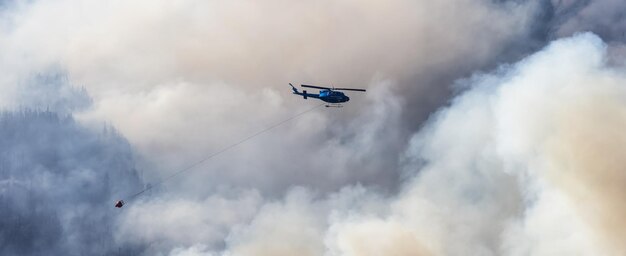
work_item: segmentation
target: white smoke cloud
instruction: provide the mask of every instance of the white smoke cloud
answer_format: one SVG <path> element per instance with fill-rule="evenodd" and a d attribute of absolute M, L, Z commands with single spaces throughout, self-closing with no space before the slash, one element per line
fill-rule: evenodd
<path fill-rule="evenodd" d="M 0 81 L 7 94 L 0 107 L 27 103 L 14 101 L 11 95 L 17 81 L 52 64 L 65 67 L 73 84 L 84 85 L 93 99 L 93 107 L 75 115 L 84 123 L 97 127 L 107 120 L 125 135 L 142 156 L 146 179 L 154 181 L 237 140 L 308 107 L 307 101 L 291 96 L 287 82 L 369 88 L 374 90 L 367 95 L 353 95 L 350 105 L 339 113 L 318 111 L 259 142 L 264 146 L 242 148 L 233 154 L 250 157 L 216 159 L 195 176 L 204 184 L 171 184 L 181 191 L 208 196 L 218 184 L 255 187 L 263 193 L 280 194 L 293 185 L 311 185 L 331 190 L 356 182 L 394 188 L 398 179 L 396 156 L 406 145 L 406 138 L 411 132 L 393 126 L 415 126 L 420 120 L 390 119 L 424 115 L 447 97 L 447 84 L 438 81 L 450 81 L 478 66 L 489 65 L 513 40 L 526 36 L 536 4 L 462 0 L 448 1 L 346 1 L 300 2 L 273 0 L 261 2 L 239 1 L 133 1 L 61 1 L 18 2 L 8 6 L 0 22 L 3 36 L 0 40 L 0 68 L 7 73 Z M 382 96 L 399 103 L 391 109 L 383 109 L 390 117 L 383 115 L 379 103 Z M 369 135 L 368 147 L 350 141 L 354 136 L 365 141 Z M 407 114 L 404 105 L 423 106 L 411 114 Z M 302 163 L 296 168 L 282 163 L 292 159 Z M 363 159 L 377 158 L 376 165 L 364 164 Z M 251 164 L 264 170 L 261 176 L 251 169 Z M 387 93 L 375 94 L 378 86 Z M 332 155 L 333 161 L 320 161 Z"/>
<path fill-rule="evenodd" d="M 607 67 L 606 47 L 599 38 L 591 34 L 584 34 L 554 42 L 544 50 L 522 61 L 504 72 L 475 78 L 473 89 L 453 101 L 453 105 L 436 116 L 431 125 L 414 138 L 413 144 L 427 163 L 410 188 L 409 198 L 431 201 L 442 221 L 433 223 L 444 231 L 440 240 L 448 243 L 454 240 L 455 246 L 446 245 L 443 254 L 508 254 L 522 255 L 621 254 L 624 247 L 613 239 L 620 228 L 610 215 L 621 212 L 618 188 L 621 181 L 618 158 L 614 156 L 624 142 L 618 131 L 624 126 L 623 81 L 623 67 Z M 402 211 L 411 219 L 428 209 L 423 206 Z M 597 179 L 614 181 L 616 187 L 598 182 Z M 405 209 L 413 200 L 400 204 L 400 209 Z M 418 226 L 420 230 L 429 226 L 428 222 Z M 607 228 L 607 220 L 611 221 L 611 228 Z"/>
<path fill-rule="evenodd" d="M 449 82 L 503 60 L 507 47 L 523 45 L 532 28 L 539 3 L 519 1 L 355 1 L 296 2 L 292 1 L 134 1 L 59 1 L 13 2 L 0 11 L 0 69 L 0 108 L 43 104 L 31 98 L 22 82 L 40 71 L 59 66 L 68 73 L 72 84 L 83 85 L 93 98 L 93 106 L 76 114 L 81 123 L 100 128 L 103 121 L 111 121 L 130 141 L 144 161 L 145 178 L 152 182 L 245 136 L 307 108 L 313 104 L 288 95 L 287 82 L 369 88 L 367 95 L 354 95 L 350 104 L 339 112 L 318 110 L 215 159 L 186 178 L 173 180 L 166 196 L 159 193 L 128 204 L 120 215 L 115 229 L 117 242 L 143 248 L 144 254 L 201 255 L 519 255 L 624 254 L 619 238 L 623 236 L 622 164 L 623 140 L 623 68 L 607 65 L 606 45 L 593 35 L 585 34 L 555 42 L 546 49 L 512 66 L 503 66 L 491 74 L 477 75 L 463 82 L 467 90 L 430 118 L 428 124 L 408 142 L 409 137 L 421 123 L 421 119 L 447 97 Z M 598 12 L 589 7 L 590 17 L 569 20 L 556 34 L 566 36 L 585 28 Z M 607 0 L 604 9 L 618 4 Z"/>
<path fill-rule="evenodd" d="M 192 246 L 196 244 L 211 248 L 223 246 L 224 239 L 234 227 L 245 223 L 258 213 L 258 209 L 262 203 L 262 199 L 256 191 L 244 191 L 240 193 L 227 192 L 211 196 L 200 201 L 188 200 L 177 198 L 156 198 L 148 202 L 138 204 L 134 207 L 129 207 L 120 220 L 117 235 L 118 243 L 151 244 L 145 254 L 157 254 L 161 251 L 182 246 Z"/>
<path fill-rule="evenodd" d="M 415 175 L 396 196 L 386 197 L 363 187 L 346 188 L 340 192 L 320 197 L 309 191 L 300 189 L 291 192 L 282 200 L 261 203 L 256 213 L 231 230 L 222 249 L 205 244 L 193 244 L 172 250 L 171 255 L 486 255 L 621 255 L 625 249 L 619 239 L 623 231 L 622 225 L 624 184 L 621 153 L 626 142 L 621 134 L 626 121 L 624 67 L 607 66 L 606 45 L 594 34 L 583 34 L 554 42 L 542 51 L 492 74 L 479 75 L 470 80 L 471 89 L 453 100 L 451 105 L 432 117 L 427 126 L 413 137 L 407 157 L 422 163 L 405 166 Z"/>

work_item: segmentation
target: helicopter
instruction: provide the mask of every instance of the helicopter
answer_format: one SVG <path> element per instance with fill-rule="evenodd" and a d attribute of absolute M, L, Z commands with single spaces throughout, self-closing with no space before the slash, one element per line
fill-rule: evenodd
<path fill-rule="evenodd" d="M 315 98 L 331 104 L 327 104 L 326 107 L 342 107 L 341 103 L 347 102 L 351 99 L 341 91 L 353 91 L 366 92 L 366 89 L 341 88 L 315 86 L 311 85 L 306 85 L 302 84 L 301 87 L 310 88 L 320 89 L 318 94 L 312 93 L 314 94 L 309 93 L 305 90 L 299 92 L 290 82 L 289 84 L 292 88 L 294 94 L 303 96 L 304 99 L 311 98 Z"/>

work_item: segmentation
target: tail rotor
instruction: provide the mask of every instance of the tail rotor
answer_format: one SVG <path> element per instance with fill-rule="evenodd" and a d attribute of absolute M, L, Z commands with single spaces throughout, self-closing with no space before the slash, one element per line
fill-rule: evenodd
<path fill-rule="evenodd" d="M 290 82 L 289 84 L 292 88 L 293 94 L 302 95 L 304 99 L 307 99 L 307 91 L 305 90 L 304 89 L 302 93 L 300 93 Z"/>

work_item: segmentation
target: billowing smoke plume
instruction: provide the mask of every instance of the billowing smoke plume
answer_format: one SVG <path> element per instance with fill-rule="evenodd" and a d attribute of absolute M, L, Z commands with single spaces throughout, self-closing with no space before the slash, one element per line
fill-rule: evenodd
<path fill-rule="evenodd" d="M 11 152 L 22 146 L 33 152 L 70 150 L 59 159 L 73 159 L 74 165 L 51 169 L 46 157 L 35 154 L 27 159 L 46 168 L 31 168 L 32 175 L 16 176 L 12 172 L 2 177 L 1 184 L 29 182 L 29 177 L 62 175 L 53 184 L 67 182 L 63 188 L 37 183 L 27 192 L 1 195 L 12 205 L 26 193 L 31 203 L 64 201 L 66 190 L 79 193 L 84 186 L 92 193 L 70 197 L 66 204 L 42 207 L 48 221 L 26 213 L 27 206 L 11 214 L 33 227 L 40 223 L 45 233 L 26 233 L 18 240 L 1 239 L 7 254 L 41 254 L 38 240 L 54 249 L 48 254 L 77 254 L 214 255 L 482 255 L 624 254 L 620 241 L 622 208 L 621 148 L 623 53 L 620 1 L 483 1 L 457 0 L 435 1 L 228 1 L 59 1 L 11 1 L 0 3 L 0 106 L 6 109 L 34 108 L 33 122 L 15 124 L 15 129 L 38 127 L 37 116 L 55 116 L 63 120 L 64 132 L 82 134 L 49 149 L 37 143 L 7 144 L 4 151 Z M 351 101 L 341 110 L 317 109 L 233 149 L 135 199 L 120 211 L 112 211 L 111 202 L 151 184 L 225 146 L 317 104 L 290 95 L 289 82 L 367 88 L 367 94 L 350 93 Z M 101 135 L 104 122 L 116 128 L 114 149 L 102 154 L 88 148 L 106 148 L 106 144 L 82 144 Z M 77 242 L 87 229 L 100 235 L 95 242 Z M 24 224 L 10 216 L 6 230 L 19 230 Z M 112 155 L 118 155 L 124 161 L 92 162 Z M 86 179 L 80 165 L 94 173 Z M 135 166 L 143 173 L 144 181 L 138 181 Z M 83 217 L 88 224 L 72 225 Z M 9 110 L 7 117 L 23 115 Z M 97 180 L 109 185 L 90 185 Z M 598 35 L 576 33 L 589 30 Z"/>
<path fill-rule="evenodd" d="M 619 238 L 623 235 L 624 194 L 623 153 L 626 137 L 620 134 L 626 124 L 626 92 L 624 67 L 607 67 L 606 45 L 595 35 L 584 34 L 555 42 L 542 51 L 512 66 L 505 66 L 492 74 L 478 75 L 466 81 L 472 88 L 453 100 L 451 105 L 433 116 L 425 127 L 412 138 L 404 168 L 411 176 L 396 196 L 387 197 L 359 186 L 345 188 L 339 192 L 324 196 L 308 189 L 294 189 L 283 200 L 259 202 L 258 195 L 246 191 L 234 196 L 207 199 L 205 212 L 214 219 L 190 218 L 175 211 L 194 212 L 193 205 L 179 201 L 152 201 L 131 209 L 122 223 L 122 235 L 128 239 L 166 240 L 189 245 L 171 250 L 172 255 L 389 255 L 559 255 L 584 254 L 621 255 L 626 249 Z M 185 225 L 185 232 L 177 232 L 160 220 L 146 221 L 145 216 L 161 207 L 167 208 L 173 225 Z M 236 227 L 224 232 L 224 250 L 214 250 L 221 245 L 208 230 L 217 231 L 224 230 L 222 225 Z M 144 228 L 123 228 L 134 222 L 144 222 Z M 193 230 L 194 237 L 179 236 Z M 147 229 L 157 226 L 161 229 Z"/>
<path fill-rule="evenodd" d="M 326 191 L 336 190 L 344 185 L 359 182 L 392 190 L 397 186 L 399 177 L 397 157 L 404 149 L 409 136 L 429 113 L 447 99 L 450 84 L 456 79 L 490 64 L 529 33 L 538 4 L 528 3 L 459 0 L 455 1 L 357 1 L 289 2 L 278 0 L 259 2 L 239 1 L 221 2 L 205 1 L 81 2 L 65 0 L 53 2 L 17 3 L 5 8 L 3 47 L 2 69 L 10 73 L 3 84 L 10 88 L 20 77 L 32 73 L 31 69 L 62 63 L 73 83 L 85 86 L 94 101 L 93 107 L 76 115 L 78 119 L 95 127 L 108 120 L 126 136 L 146 161 L 142 165 L 149 179 L 156 180 L 185 165 L 314 104 L 290 95 L 289 82 L 369 88 L 371 93 L 352 96 L 351 107 L 332 112 L 316 112 L 223 158 L 214 160 L 192 179 L 184 180 L 180 187 L 192 187 L 191 195 L 209 195 L 217 185 L 255 187 L 268 194 L 281 194 L 292 185 L 311 185 Z M 22 104 L 6 100 L 3 105 Z M 296 168 L 291 161 L 300 162 Z"/>

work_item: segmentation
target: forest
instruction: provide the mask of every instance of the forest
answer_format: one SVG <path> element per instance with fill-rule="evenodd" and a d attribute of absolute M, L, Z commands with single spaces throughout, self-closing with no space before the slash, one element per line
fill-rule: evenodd
<path fill-rule="evenodd" d="M 114 201 L 121 195 L 128 194 L 142 187 L 142 183 L 136 169 L 130 145 L 113 127 L 104 124 L 100 131 L 93 131 L 82 126 L 74 120 L 71 114 L 61 114 L 47 110 L 39 110 L 25 108 L 15 111 L 0 112 L 0 255 L 69 255 L 106 255 L 123 252 L 131 253 L 140 249 L 126 246 L 114 238 L 115 219 L 119 214 L 113 206 Z"/>

